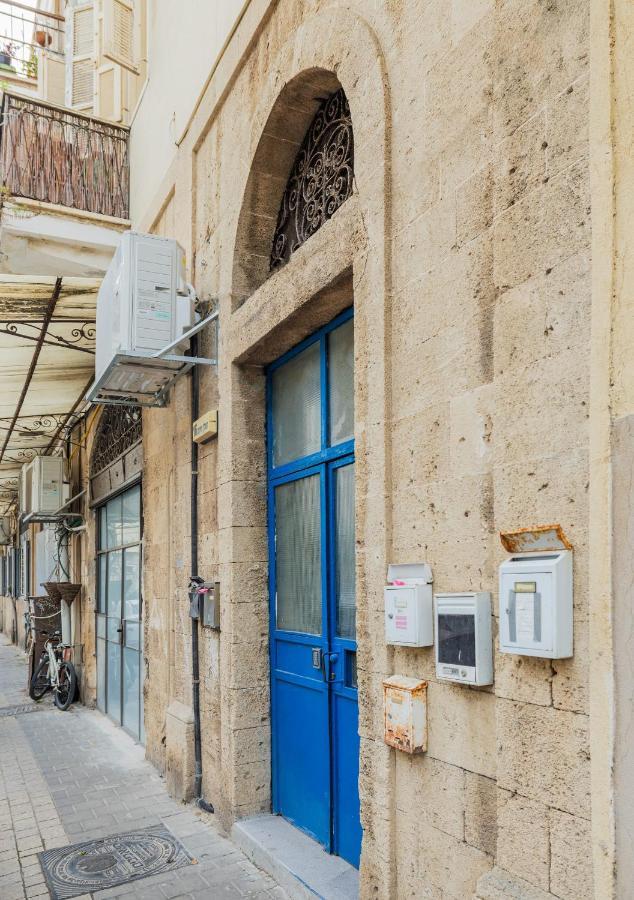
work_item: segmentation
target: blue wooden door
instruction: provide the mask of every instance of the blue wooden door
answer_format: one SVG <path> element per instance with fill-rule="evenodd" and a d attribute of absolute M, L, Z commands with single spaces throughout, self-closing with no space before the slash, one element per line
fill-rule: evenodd
<path fill-rule="evenodd" d="M 350 310 L 272 365 L 268 374 L 268 496 L 270 564 L 273 788 L 273 808 L 333 852 L 358 866 L 361 840 L 358 788 L 358 705 L 356 684 L 353 393 L 353 322 Z"/>

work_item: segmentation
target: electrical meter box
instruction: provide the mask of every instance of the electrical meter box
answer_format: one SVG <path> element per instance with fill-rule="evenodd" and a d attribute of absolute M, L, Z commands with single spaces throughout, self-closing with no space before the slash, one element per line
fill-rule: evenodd
<path fill-rule="evenodd" d="M 202 606 L 201 613 L 201 622 L 203 626 L 216 630 L 220 630 L 220 585 L 218 581 L 214 583 L 206 583 L 202 584 L 201 601 Z"/>
<path fill-rule="evenodd" d="M 427 682 L 413 678 L 395 675 L 383 681 L 385 726 L 384 739 L 387 744 L 409 754 L 421 753 L 427 750 Z"/>
<path fill-rule="evenodd" d="M 428 564 L 389 565 L 387 576 L 388 585 L 384 589 L 386 643 L 393 645 L 416 647 L 433 646 L 433 616 L 432 573 Z"/>
<path fill-rule="evenodd" d="M 487 685 L 493 682 L 491 613 L 491 595 L 487 592 L 471 593 L 435 594 L 436 636 L 436 675 L 439 680 L 475 685 Z"/>
<path fill-rule="evenodd" d="M 571 549 L 552 552 L 528 552 L 515 554 L 501 564 L 499 583 L 499 635 L 501 652 L 546 658 L 565 658 L 573 656 L 573 574 Z"/>

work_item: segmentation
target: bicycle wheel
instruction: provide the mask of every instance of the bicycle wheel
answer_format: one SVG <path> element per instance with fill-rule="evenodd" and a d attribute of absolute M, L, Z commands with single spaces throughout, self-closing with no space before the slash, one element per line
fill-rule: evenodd
<path fill-rule="evenodd" d="M 39 701 L 47 692 L 51 688 L 48 672 L 48 659 L 42 659 L 35 670 L 29 686 L 29 696 L 35 701 Z"/>
<path fill-rule="evenodd" d="M 62 662 L 59 667 L 58 676 L 58 686 L 55 691 L 54 701 L 57 708 L 63 711 L 67 710 L 73 701 L 75 694 L 77 681 L 75 669 L 71 662 Z"/>

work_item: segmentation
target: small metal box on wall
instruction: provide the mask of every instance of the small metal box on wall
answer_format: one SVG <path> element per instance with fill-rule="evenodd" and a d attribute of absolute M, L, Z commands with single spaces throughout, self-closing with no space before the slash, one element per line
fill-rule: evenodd
<path fill-rule="evenodd" d="M 202 587 L 200 599 L 201 603 L 201 624 L 205 627 L 211 628 L 216 630 L 220 630 L 220 585 L 218 581 L 214 583 L 205 583 Z"/>
<path fill-rule="evenodd" d="M 385 728 L 384 739 L 387 744 L 409 754 L 421 753 L 427 751 L 427 681 L 404 676 L 395 675 L 383 681 Z"/>
<path fill-rule="evenodd" d="M 387 575 L 388 584 L 384 589 L 386 643 L 399 646 L 424 647 L 433 645 L 433 614 L 432 573 L 428 564 L 413 564 L 389 565 Z"/>
<path fill-rule="evenodd" d="M 573 656 L 573 571 L 572 548 L 559 525 L 547 525 L 501 534 L 502 544 L 512 555 L 500 565 L 499 600 L 500 632 L 500 652 L 545 658 L 567 658 Z"/>

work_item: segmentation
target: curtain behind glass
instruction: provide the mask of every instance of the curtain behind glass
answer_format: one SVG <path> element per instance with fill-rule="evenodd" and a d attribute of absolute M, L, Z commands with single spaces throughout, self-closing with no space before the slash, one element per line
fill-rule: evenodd
<path fill-rule="evenodd" d="M 276 571 L 277 625 L 278 629 L 320 635 L 322 623 L 321 592 L 320 478 L 317 474 L 276 487 L 275 492 L 276 534 Z"/>
<path fill-rule="evenodd" d="M 337 633 L 340 637 L 356 639 L 355 553 L 354 463 L 335 469 L 335 521 L 336 591 L 337 613 Z"/>
<path fill-rule="evenodd" d="M 272 380 L 273 428 L 273 465 L 278 466 L 320 450 L 321 446 L 320 348 L 320 343 L 316 342 L 274 372 Z"/>
<path fill-rule="evenodd" d="M 354 434 L 354 384 L 353 380 L 354 370 L 353 320 L 351 319 L 329 334 L 328 339 L 328 359 L 330 394 L 329 401 L 330 430 L 329 441 L 331 446 L 353 438 Z"/>

